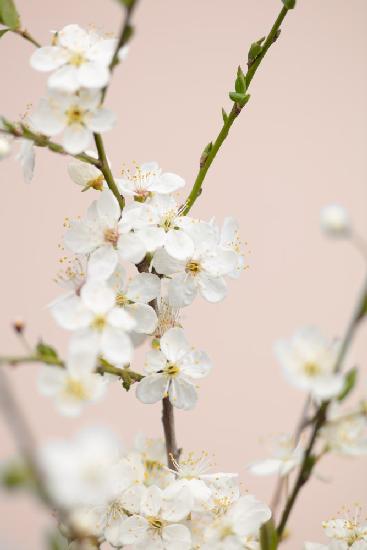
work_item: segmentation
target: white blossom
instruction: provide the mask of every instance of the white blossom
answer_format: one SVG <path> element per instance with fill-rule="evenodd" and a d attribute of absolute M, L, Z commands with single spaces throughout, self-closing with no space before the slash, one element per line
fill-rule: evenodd
<path fill-rule="evenodd" d="M 139 273 L 133 279 L 126 282 L 126 274 L 122 267 L 118 266 L 110 278 L 109 283 L 115 292 L 115 301 L 117 305 L 125 310 L 135 321 L 134 331 L 139 333 L 148 334 L 153 333 L 157 325 L 158 319 L 155 311 L 149 303 L 153 301 L 160 293 L 160 280 L 157 275 L 149 273 Z"/>
<path fill-rule="evenodd" d="M 71 24 L 54 34 L 53 45 L 39 48 L 32 54 L 30 61 L 33 68 L 43 72 L 53 71 L 48 80 L 48 86 L 52 89 L 72 93 L 83 87 L 88 88 L 101 88 L 107 85 L 110 76 L 109 67 L 117 43 L 115 39 L 105 39 L 92 30 L 88 32 L 75 24 Z"/>
<path fill-rule="evenodd" d="M 113 127 L 115 120 L 115 115 L 110 111 L 101 106 L 101 93 L 97 90 L 93 90 L 81 89 L 77 95 L 72 95 L 62 94 L 58 92 L 49 92 L 47 97 L 41 99 L 37 108 L 30 116 L 30 121 L 34 130 L 51 137 L 64 132 L 62 144 L 66 151 L 71 154 L 78 154 L 86 150 L 90 144 L 92 140 L 94 132 L 102 133 L 109 130 Z"/>
<path fill-rule="evenodd" d="M 248 470 L 255 475 L 263 476 L 276 474 L 282 477 L 287 475 L 302 462 L 304 455 L 304 450 L 300 441 L 297 446 L 294 446 L 294 438 L 284 435 L 273 440 L 272 449 L 272 457 L 261 461 L 254 462 L 248 466 Z"/>
<path fill-rule="evenodd" d="M 160 350 L 154 349 L 147 353 L 145 365 L 146 376 L 137 384 L 136 393 L 138 399 L 144 403 L 154 403 L 167 396 L 175 407 L 187 410 L 193 408 L 197 400 L 197 394 L 194 381 L 204 377 L 209 373 L 211 366 L 209 359 L 205 353 L 193 350 L 189 345 L 181 328 L 175 327 L 167 331 L 160 340 Z"/>
<path fill-rule="evenodd" d="M 152 486 L 146 489 L 141 501 L 140 514 L 129 517 L 121 526 L 118 539 L 121 546 L 125 544 L 132 545 L 135 550 L 143 550 L 147 548 L 151 550 L 191 550 L 191 537 L 190 530 L 184 524 L 178 523 L 188 516 L 190 509 L 190 498 L 186 490 L 182 489 L 174 498 L 167 494 L 166 490 L 162 490 L 155 486 Z"/>
<path fill-rule="evenodd" d="M 283 369 L 284 374 L 287 380 L 293 385 L 303 390 L 308 391 L 317 399 L 322 400 L 334 397 L 340 393 L 344 384 L 344 374 L 334 372 L 339 351 L 339 343 L 334 341 L 330 341 L 323 337 L 317 328 L 310 327 L 306 327 L 297 331 L 290 341 L 278 341 L 275 347 L 275 353 Z"/>
<path fill-rule="evenodd" d="M 176 191 L 185 185 L 185 181 L 178 175 L 171 173 L 163 173 L 156 162 L 149 162 L 136 167 L 135 173 L 132 174 L 129 170 L 123 172 L 124 177 L 116 180 L 120 193 L 127 197 L 135 197 L 143 201 L 150 197 L 155 193 L 168 194 Z"/>
<path fill-rule="evenodd" d="M 43 366 L 40 371 L 38 381 L 38 389 L 44 395 L 55 398 L 55 404 L 60 413 L 67 416 L 75 416 L 79 415 L 85 405 L 90 402 L 94 402 L 98 400 L 104 395 L 108 381 L 107 378 L 93 372 L 96 367 L 96 359 L 94 354 L 90 354 L 86 349 L 81 352 L 71 352 L 65 368 L 61 368 L 56 366 Z"/>
<path fill-rule="evenodd" d="M 236 255 L 237 259 L 237 263 L 233 271 L 228 273 L 228 276 L 232 278 L 238 278 L 242 272 L 245 266 L 245 261 L 244 256 L 242 252 L 241 245 L 241 241 L 239 235 L 239 227 L 238 223 L 236 219 L 232 217 L 226 217 L 223 222 L 223 224 L 220 233 L 219 244 L 222 249 L 233 251 Z"/>
<path fill-rule="evenodd" d="M 320 217 L 321 228 L 328 236 L 336 238 L 345 238 L 349 236 L 351 232 L 351 221 L 347 211 L 342 206 L 335 204 L 330 205 L 326 206 L 321 210 Z"/>
<path fill-rule="evenodd" d="M 234 271 L 237 265 L 237 254 L 231 250 L 223 250 L 218 244 L 218 236 L 213 226 L 204 222 L 189 223 L 185 224 L 185 231 L 193 241 L 195 246 L 194 253 L 184 261 L 175 260 L 162 248 L 155 253 L 152 264 L 157 272 L 172 277 L 168 289 L 169 302 L 175 307 L 183 307 L 191 304 L 198 292 L 209 302 L 219 302 L 225 297 L 227 289 L 225 280 L 223 276 Z"/>
<path fill-rule="evenodd" d="M 320 436 L 328 451 L 347 456 L 359 456 L 367 454 L 367 418 L 364 411 L 359 411 L 343 412 L 335 403 L 333 406 L 329 407 L 326 424 L 322 428 L 320 432 Z"/>
<path fill-rule="evenodd" d="M 96 355 L 100 354 L 106 359 L 113 362 L 126 364 L 131 361 L 133 350 L 131 340 L 128 334 L 135 327 L 135 321 L 124 309 L 117 306 L 115 300 L 115 293 L 105 282 L 92 280 L 85 283 L 80 292 L 80 296 L 72 294 L 62 300 L 54 302 L 50 307 L 52 313 L 56 321 L 65 329 L 75 331 L 72 340 L 74 349 L 87 349 Z"/>
<path fill-rule="evenodd" d="M 11 146 L 9 140 L 4 137 L 0 136 L 0 160 L 4 159 L 5 158 L 10 155 L 11 150 Z"/>

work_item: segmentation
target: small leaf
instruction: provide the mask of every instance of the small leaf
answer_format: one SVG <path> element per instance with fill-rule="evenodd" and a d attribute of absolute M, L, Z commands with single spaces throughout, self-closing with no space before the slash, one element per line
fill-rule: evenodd
<path fill-rule="evenodd" d="M 228 119 L 228 115 L 224 109 L 222 107 L 222 114 L 223 122 L 226 123 Z"/>
<path fill-rule="evenodd" d="M 284 5 L 287 9 L 294 9 L 296 5 L 296 0 L 282 0 L 282 1 Z"/>
<path fill-rule="evenodd" d="M 248 54 L 248 66 L 250 66 L 256 59 L 260 54 L 262 50 L 262 43 L 264 42 L 265 38 L 266 37 L 263 37 L 251 44 Z"/>
<path fill-rule="evenodd" d="M 230 99 L 242 107 L 247 103 L 250 97 L 250 95 L 243 94 L 236 92 L 230 92 L 229 95 Z"/>
<path fill-rule="evenodd" d="M 204 149 L 201 155 L 200 160 L 200 167 L 202 167 L 205 163 L 210 151 L 211 151 L 213 145 L 212 142 L 209 142 L 207 146 Z"/>
<path fill-rule="evenodd" d="M 261 550 L 276 550 L 278 546 L 278 537 L 274 523 L 272 519 L 271 519 L 261 526 L 260 533 L 260 546 Z"/>
<path fill-rule="evenodd" d="M 345 382 L 344 387 L 340 394 L 337 396 L 338 401 L 342 401 L 351 393 L 355 386 L 357 381 L 358 376 L 358 372 L 357 368 L 352 369 L 346 373 L 345 378 Z"/>
<path fill-rule="evenodd" d="M 23 464 L 17 462 L 13 462 L 5 465 L 0 473 L 0 484 L 6 488 L 10 490 L 21 488 L 28 487 L 32 484 L 33 479 L 31 473 L 27 467 Z"/>
<path fill-rule="evenodd" d="M 12 30 L 19 29 L 20 25 L 20 19 L 13 0 L 0 0 L 0 21 L 6 25 Z"/>
<path fill-rule="evenodd" d="M 4 29 L 0 30 L 0 38 L 1 38 L 11 29 L 6 28 L 8 29 Z"/>
<path fill-rule="evenodd" d="M 367 292 L 361 305 L 361 306 L 357 319 L 358 322 L 362 320 L 367 314 Z"/>
<path fill-rule="evenodd" d="M 58 354 L 56 350 L 53 347 L 46 344 L 42 341 L 39 341 L 36 347 L 37 356 L 38 355 L 48 359 L 53 359 L 58 360 Z"/>

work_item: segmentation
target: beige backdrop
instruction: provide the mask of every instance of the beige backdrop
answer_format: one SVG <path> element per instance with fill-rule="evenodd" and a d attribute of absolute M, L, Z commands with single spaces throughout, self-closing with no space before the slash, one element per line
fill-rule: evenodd
<path fill-rule="evenodd" d="M 184 324 L 193 344 L 208 351 L 216 368 L 202 385 L 196 410 L 176 413 L 178 440 L 188 450 L 209 450 L 221 471 L 241 471 L 244 488 L 268 500 L 275 480 L 254 478 L 245 471 L 245 464 L 264 455 L 261 438 L 292 429 L 302 406 L 303 394 L 285 384 L 271 349 L 275 338 L 290 335 L 297 326 L 313 321 L 329 335 L 338 335 L 343 331 L 365 271 L 363 261 L 348 244 L 329 242 L 319 232 L 318 217 L 321 206 L 337 200 L 348 208 L 359 231 L 367 235 L 366 148 L 367 143 L 366 0 L 300 0 L 298 8 L 287 17 L 280 39 L 268 55 L 253 83 L 250 103 L 237 122 L 209 174 L 194 213 L 203 217 L 234 215 L 239 219 L 250 268 L 231 286 L 228 298 L 217 307 L 200 301 L 184 311 Z M 281 5 L 280 0 L 142 0 L 136 15 L 137 32 L 127 62 L 117 69 L 107 103 L 118 115 L 119 127 L 105 137 L 115 172 L 119 172 L 124 162 L 158 160 L 164 169 L 182 174 L 191 185 L 197 171 L 200 153 L 207 142 L 215 136 L 221 124 L 220 107 L 231 108 L 227 93 L 232 87 L 237 64 L 245 65 L 249 44 L 269 30 Z M 29 187 L 23 183 L 18 165 L 12 159 L 1 163 L 1 258 L 0 315 L 1 353 L 20 353 L 20 348 L 10 328 L 11 320 L 20 315 L 26 320 L 31 341 L 41 336 L 64 352 L 68 336 L 52 322 L 45 305 L 60 292 L 52 280 L 57 269 L 64 217 L 83 214 L 93 195 L 81 193 L 67 178 L 66 159 L 38 150 L 35 180 Z M 91 408 L 75 422 L 57 416 L 47 398 L 40 397 L 35 390 L 36 366 L 15 368 L 10 377 L 39 442 L 53 436 L 67 436 L 89 423 L 108 424 L 129 444 L 135 432 L 141 430 L 152 436 L 160 436 L 160 406 L 144 406 L 116 385 L 110 391 L 108 400 Z M 341 506 L 359 500 L 366 508 L 366 459 L 325 458 L 318 471 L 332 480 L 332 484 L 314 480 L 304 491 L 290 522 L 293 538 L 287 548 L 297 550 L 305 539 L 322 541 L 320 521 L 336 513 Z M 45 44 L 49 39 L 49 31 L 69 23 L 94 24 L 106 31 L 117 31 L 121 8 L 112 0 L 17 0 L 24 24 Z M 1 112 L 16 119 L 25 112 L 29 103 L 36 103 L 45 88 L 45 76 L 28 68 L 32 46 L 8 34 L 1 41 Z M 49 524 L 48 517 L 27 498 L 2 495 L 0 504 L 1 550 L 40 550 L 39 529 Z M 366 364 L 366 326 L 362 327 L 348 360 L 348 366 Z M 0 424 L 1 458 L 8 457 L 14 449 L 7 427 Z"/>

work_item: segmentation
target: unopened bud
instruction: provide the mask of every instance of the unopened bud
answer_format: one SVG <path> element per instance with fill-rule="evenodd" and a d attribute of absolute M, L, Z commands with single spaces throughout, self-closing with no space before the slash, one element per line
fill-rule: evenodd
<path fill-rule="evenodd" d="M 16 319 L 12 324 L 13 330 L 18 334 L 23 334 L 25 329 L 25 325 L 24 321 L 20 319 Z"/>

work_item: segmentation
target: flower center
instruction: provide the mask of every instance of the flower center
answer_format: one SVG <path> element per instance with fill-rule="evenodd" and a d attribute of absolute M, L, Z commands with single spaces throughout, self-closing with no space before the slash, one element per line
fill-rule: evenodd
<path fill-rule="evenodd" d="M 77 124 L 81 124 L 83 121 L 84 116 L 84 112 L 82 109 L 77 106 L 72 106 L 71 108 L 66 111 L 67 121 L 68 125 Z"/>
<path fill-rule="evenodd" d="M 129 301 L 127 297 L 121 292 L 118 292 L 116 295 L 115 302 L 117 306 L 123 307 L 129 303 Z"/>
<path fill-rule="evenodd" d="M 116 246 L 118 241 L 119 235 L 117 229 L 113 228 L 109 228 L 104 231 L 104 238 L 105 242 L 112 244 L 114 246 Z"/>
<path fill-rule="evenodd" d="M 88 182 L 85 187 L 85 190 L 92 188 L 99 191 L 102 191 L 103 189 L 104 176 L 102 174 L 96 178 L 89 181 Z"/>
<path fill-rule="evenodd" d="M 304 365 L 304 371 L 306 375 L 310 377 L 314 377 L 318 375 L 319 374 L 321 370 L 319 366 L 315 363 L 313 362 L 309 362 Z"/>
<path fill-rule="evenodd" d="M 107 522 L 108 524 L 113 523 L 111 522 L 120 518 L 120 517 L 125 515 L 125 511 L 122 505 L 119 501 L 114 501 L 109 504 L 107 512 L 107 518 L 108 518 Z"/>
<path fill-rule="evenodd" d="M 160 531 L 163 527 L 164 526 L 164 522 L 158 517 L 154 516 L 148 516 L 147 519 L 150 525 L 155 529 Z"/>
<path fill-rule="evenodd" d="M 200 262 L 194 260 L 190 260 L 192 261 L 187 262 L 185 269 L 186 273 L 190 273 L 195 276 L 196 275 L 200 272 L 202 268 L 201 267 Z"/>
<path fill-rule="evenodd" d="M 223 540 L 228 537 L 232 535 L 233 535 L 233 529 L 228 525 L 222 527 L 220 534 L 220 539 Z"/>
<path fill-rule="evenodd" d="M 70 378 L 67 381 L 65 389 L 65 393 L 79 400 L 85 400 L 88 396 L 88 395 L 83 385 L 80 381 Z"/>
<path fill-rule="evenodd" d="M 69 64 L 73 65 L 77 67 L 80 67 L 86 60 L 83 54 L 78 52 L 73 52 L 69 59 Z"/>
<path fill-rule="evenodd" d="M 172 363 L 168 363 L 164 370 L 164 371 L 168 376 L 173 377 L 177 376 L 179 374 L 180 370 L 180 369 L 177 365 Z"/>
<path fill-rule="evenodd" d="M 93 319 L 91 326 L 92 328 L 93 329 L 99 332 L 102 332 L 106 325 L 106 318 L 100 314 Z"/>

